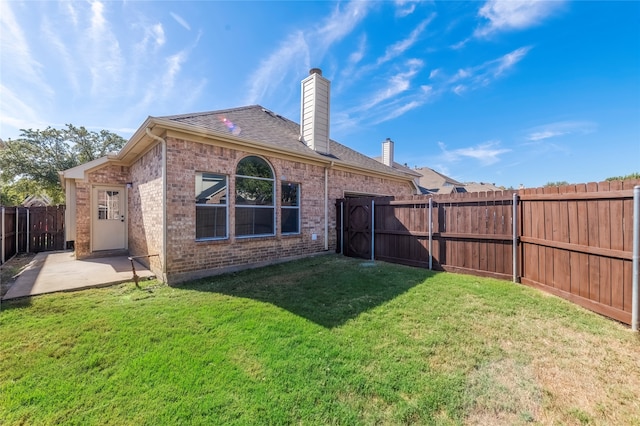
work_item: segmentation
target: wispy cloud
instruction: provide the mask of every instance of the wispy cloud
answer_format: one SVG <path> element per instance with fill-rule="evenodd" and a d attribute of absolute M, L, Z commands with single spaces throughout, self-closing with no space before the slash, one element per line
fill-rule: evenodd
<path fill-rule="evenodd" d="M 289 34 L 281 43 L 277 49 L 261 62 L 259 67 L 249 78 L 250 84 L 246 98 L 247 103 L 253 104 L 263 102 L 264 98 L 274 93 L 286 80 L 288 87 L 292 79 L 300 77 L 304 71 L 309 69 L 312 56 L 315 63 L 319 63 L 330 47 L 351 33 L 366 16 L 372 2 L 353 1 L 344 5 L 340 3 L 336 6 L 332 13 L 323 20 L 319 26 L 306 30 L 297 30 Z M 357 52 L 353 59 L 359 59 Z"/>
<path fill-rule="evenodd" d="M 543 125 L 530 129 L 527 133 L 526 139 L 532 142 L 536 142 L 571 134 L 586 134 L 594 132 L 597 128 L 596 123 L 585 121 L 564 121 L 560 122 L 556 122 Z"/>
<path fill-rule="evenodd" d="M 259 67 L 248 80 L 251 82 L 246 101 L 247 104 L 253 104 L 260 103 L 266 96 L 271 95 L 284 80 L 290 81 L 289 75 L 285 70 L 291 70 L 291 65 L 298 63 L 303 62 L 305 68 L 309 68 L 309 48 L 302 32 L 298 32 L 289 35 L 286 40 L 282 42 L 280 47 L 261 63 Z M 300 72 L 299 65 L 293 68 Z"/>
<path fill-rule="evenodd" d="M 187 21 L 179 15 L 173 12 L 170 12 L 170 15 L 176 22 L 187 30 L 190 31 L 191 29 L 191 27 Z"/>
<path fill-rule="evenodd" d="M 408 70 L 395 74 L 388 79 L 386 87 L 380 88 L 368 101 L 364 103 L 366 109 L 372 108 L 380 103 L 406 91 L 410 88 L 411 81 L 423 67 L 423 62 L 418 59 L 414 59 L 407 61 Z"/>
<path fill-rule="evenodd" d="M 423 3 L 423 0 L 396 0 L 394 1 L 396 8 L 396 17 L 405 17 L 412 14 L 416 10 L 416 6 L 421 3 Z"/>
<path fill-rule="evenodd" d="M 505 74 L 524 58 L 531 49 L 531 46 L 522 47 L 493 60 L 491 60 L 477 66 L 467 68 L 459 69 L 454 76 L 449 79 L 448 83 L 454 93 L 460 95 L 468 90 L 472 90 L 488 85 Z"/>
<path fill-rule="evenodd" d="M 92 86 L 91 93 L 95 96 L 109 96 L 114 94 L 113 88 L 120 84 L 121 73 L 124 67 L 124 59 L 121 52 L 120 45 L 109 23 L 104 16 L 104 4 L 98 1 L 91 3 L 91 11 L 90 26 L 88 32 L 88 43 L 86 52 L 90 58 L 90 63 L 89 67 L 92 78 Z"/>
<path fill-rule="evenodd" d="M 2 27 L 2 31 L 0 31 L 0 45 L 3 47 L 0 50 L 0 59 L 2 63 L 2 73 L 22 81 L 25 84 L 36 87 L 46 96 L 52 96 L 54 91 L 46 82 L 43 75 L 43 66 L 33 56 L 23 30 L 15 18 L 11 6 L 11 2 L 2 1 L 0 4 L 0 27 Z"/>
<path fill-rule="evenodd" d="M 500 141 L 489 141 L 479 145 L 451 150 L 448 150 L 446 146 L 443 142 L 438 142 L 438 145 L 441 151 L 441 159 L 450 163 L 459 161 L 465 158 L 469 158 L 478 161 L 481 165 L 486 166 L 494 164 L 500 161 L 500 156 L 511 151 L 510 149 L 500 147 Z"/>
<path fill-rule="evenodd" d="M 403 54 L 417 42 L 420 36 L 426 27 L 435 17 L 435 13 L 432 13 L 428 18 L 424 20 L 415 28 L 411 32 L 408 37 L 395 43 L 387 48 L 384 55 L 377 60 L 378 65 L 382 64 Z"/>
<path fill-rule="evenodd" d="M 562 0 L 547 1 L 533 0 L 518 0 L 514 1 L 496 0 L 489 0 L 479 9 L 478 16 L 487 21 L 477 28 L 473 34 L 477 37 L 485 37 L 498 32 L 514 30 L 520 30 L 538 25 L 553 13 L 559 10 L 563 4 Z"/>

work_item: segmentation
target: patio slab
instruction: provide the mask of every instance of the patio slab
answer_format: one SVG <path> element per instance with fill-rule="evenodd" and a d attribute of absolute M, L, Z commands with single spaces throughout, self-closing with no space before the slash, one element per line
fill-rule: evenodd
<path fill-rule="evenodd" d="M 131 263 L 126 256 L 122 256 L 76 260 L 73 253 L 69 251 L 62 252 L 43 252 L 36 255 L 31 263 L 19 276 L 16 281 L 7 292 L 2 300 L 6 300 L 62 291 L 71 291 L 112 285 L 133 280 L 133 275 Z M 134 260 L 136 273 L 141 279 L 154 277 L 153 273 Z"/>

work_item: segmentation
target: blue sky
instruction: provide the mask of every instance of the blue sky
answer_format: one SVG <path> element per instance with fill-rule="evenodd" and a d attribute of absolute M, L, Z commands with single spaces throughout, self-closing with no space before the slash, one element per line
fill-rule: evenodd
<path fill-rule="evenodd" d="M 128 138 L 147 117 L 215 110 L 257 103 L 299 123 L 300 81 L 316 66 L 332 81 L 331 138 L 365 154 L 380 156 L 382 141 L 388 137 L 395 141 L 395 161 L 435 169 L 461 181 L 482 181 L 507 186 L 541 186 L 550 181 L 589 182 L 640 171 L 640 1 L 484 1 L 462 2 L 415 1 L 337 2 L 330 1 L 236 2 L 211 1 L 183 2 L 122 1 L 0 1 L 0 139 L 18 138 L 21 128 L 63 127 L 67 122 L 95 130 L 107 129 Z"/>

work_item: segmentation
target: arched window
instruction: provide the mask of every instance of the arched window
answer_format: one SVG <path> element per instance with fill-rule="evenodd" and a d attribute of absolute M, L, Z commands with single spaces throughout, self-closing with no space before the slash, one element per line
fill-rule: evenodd
<path fill-rule="evenodd" d="M 249 156 L 244 158 L 239 162 L 236 170 L 235 193 L 236 206 L 235 211 L 235 236 L 262 236 L 275 234 L 275 193 L 274 174 L 270 165 L 262 158 L 255 156 Z"/>

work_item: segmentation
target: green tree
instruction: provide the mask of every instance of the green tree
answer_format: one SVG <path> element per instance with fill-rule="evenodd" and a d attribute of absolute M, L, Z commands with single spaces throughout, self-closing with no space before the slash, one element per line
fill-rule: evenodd
<path fill-rule="evenodd" d="M 49 126 L 44 130 L 21 129 L 21 138 L 0 142 L 0 202 L 5 205 L 19 204 L 29 195 L 47 195 L 56 203 L 64 202 L 64 193 L 60 184 L 58 172 L 98 158 L 110 152 L 119 150 L 127 141 L 121 137 L 105 130 L 98 132 L 89 131 L 83 127 L 78 127 L 68 124 L 66 129 L 56 129 Z"/>
<path fill-rule="evenodd" d="M 611 177 L 604 179 L 607 181 L 618 181 L 627 180 L 640 179 L 640 173 L 636 172 L 637 173 L 633 173 L 623 176 Z"/>
<path fill-rule="evenodd" d="M 549 182 L 544 185 L 544 187 L 557 187 L 561 186 L 568 185 L 570 184 L 566 181 L 558 181 L 556 182 Z"/>

